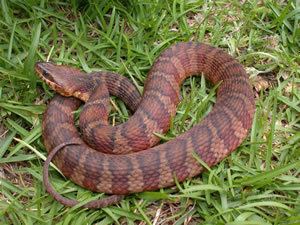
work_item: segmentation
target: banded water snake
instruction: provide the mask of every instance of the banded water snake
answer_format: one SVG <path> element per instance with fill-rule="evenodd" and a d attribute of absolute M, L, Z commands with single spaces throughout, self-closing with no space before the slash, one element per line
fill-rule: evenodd
<path fill-rule="evenodd" d="M 179 182 L 197 175 L 204 169 L 195 158 L 195 154 L 209 166 L 213 166 L 227 156 L 240 145 L 246 136 L 251 126 L 255 109 L 255 105 L 251 86 L 247 75 L 242 65 L 229 55 L 220 49 L 204 44 L 192 42 L 175 44 L 164 51 L 156 60 L 148 74 L 142 99 L 132 84 L 125 78 L 112 73 L 102 73 L 84 74 L 78 70 L 65 66 L 59 66 L 49 63 L 36 63 L 36 70 L 40 77 L 61 95 L 56 95 L 49 104 L 43 119 L 43 135 L 44 143 L 48 152 L 58 151 L 53 160 L 63 174 L 77 184 L 92 191 L 114 194 L 106 199 L 101 199 L 96 204 L 84 205 L 90 208 L 107 206 L 120 200 L 122 195 L 139 192 L 153 190 L 174 185 L 174 176 Z M 186 77 L 202 73 L 213 84 L 221 83 L 217 91 L 217 100 L 212 110 L 203 120 L 188 131 L 166 143 L 152 147 L 160 140 L 153 132 L 161 133 L 168 130 L 170 119 L 176 114 L 176 107 L 179 101 L 180 85 Z M 126 123 L 114 127 L 107 125 L 107 100 L 108 92 L 121 98 L 135 112 Z M 91 142 L 88 146 L 82 139 L 74 123 L 73 113 L 82 104 L 78 98 L 85 101 L 90 99 L 83 121 L 83 130 L 87 130 L 90 134 L 84 136 Z M 57 200 L 66 205 L 73 206 L 77 201 L 65 202 L 58 196 L 54 196 Z M 86 120 L 90 120 L 93 125 L 89 126 Z M 94 88 L 98 94 L 91 94 Z M 76 97 L 65 97 L 63 95 Z"/>

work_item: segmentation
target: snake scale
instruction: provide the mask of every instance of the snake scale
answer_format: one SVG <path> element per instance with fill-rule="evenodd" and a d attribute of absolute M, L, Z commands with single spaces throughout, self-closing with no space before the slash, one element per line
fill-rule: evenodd
<path fill-rule="evenodd" d="M 36 63 L 36 70 L 39 76 L 53 89 L 58 92 L 49 104 L 43 118 L 43 138 L 46 149 L 49 153 L 44 172 L 44 177 L 46 188 L 55 199 L 69 207 L 79 203 L 75 200 L 68 200 L 56 193 L 49 185 L 47 169 L 52 158 L 63 174 L 77 184 L 94 192 L 102 192 L 113 195 L 88 203 L 83 206 L 90 208 L 102 207 L 116 203 L 126 194 L 155 190 L 174 185 L 175 176 L 179 182 L 197 175 L 202 172 L 203 168 L 195 158 L 195 154 L 209 166 L 217 164 L 239 146 L 246 136 L 251 126 L 255 109 L 255 104 L 251 85 L 243 66 L 232 57 L 220 49 L 205 44 L 193 42 L 183 42 L 174 45 L 165 50 L 156 60 L 148 73 L 142 98 L 127 78 L 108 72 L 85 74 L 76 69 L 66 66 L 60 66 L 49 63 Z M 221 82 L 217 91 L 217 100 L 212 110 L 202 121 L 186 132 L 167 142 L 159 145 L 155 145 L 160 140 L 153 132 L 163 133 L 168 130 L 171 118 L 175 115 L 177 105 L 180 100 L 180 85 L 188 76 L 200 74 L 204 73 L 206 79 L 215 85 Z M 120 97 L 131 110 L 135 111 L 128 121 L 117 126 L 109 126 L 108 121 L 108 93 Z M 75 126 L 73 113 L 81 105 L 82 101 L 86 101 L 85 110 L 79 119 L 82 132 L 88 134 L 81 134 Z"/>

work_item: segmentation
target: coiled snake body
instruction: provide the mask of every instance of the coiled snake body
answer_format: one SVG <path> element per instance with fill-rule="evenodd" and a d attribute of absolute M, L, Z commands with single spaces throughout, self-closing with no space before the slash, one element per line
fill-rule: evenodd
<path fill-rule="evenodd" d="M 103 192 L 114 195 L 86 206 L 91 208 L 107 206 L 120 200 L 120 196 L 138 192 L 154 190 L 174 185 L 174 176 L 179 181 L 196 176 L 204 169 L 196 160 L 194 154 L 198 155 L 208 166 L 212 166 L 219 162 L 227 156 L 241 144 L 251 126 L 255 107 L 252 89 L 249 83 L 248 77 L 242 65 L 222 50 L 200 43 L 179 43 L 165 50 L 155 62 L 148 74 L 142 99 L 131 83 L 127 79 L 112 73 L 97 73 L 86 75 L 77 70 L 64 66 L 58 66 L 48 63 L 36 63 L 36 69 L 40 77 L 61 94 L 54 97 L 49 104 L 43 120 L 43 135 L 44 143 L 48 152 L 59 151 L 53 154 L 55 163 L 65 176 L 81 186 L 96 192 Z M 180 84 L 186 77 L 203 72 L 206 78 L 214 84 L 221 82 L 217 92 L 217 100 L 212 110 L 201 122 L 185 133 L 166 143 L 153 147 L 159 140 L 153 133 L 158 132 L 165 132 L 169 127 L 170 118 L 174 116 L 179 99 Z M 119 96 L 136 113 L 125 123 L 116 127 L 112 127 L 107 124 L 107 89 L 111 94 Z M 86 111 L 80 119 L 82 123 L 82 130 L 89 134 L 82 134 L 87 141 L 83 141 L 74 124 L 73 112 L 80 106 L 81 102 L 78 98 L 87 102 Z M 66 202 L 56 195 L 56 199 L 66 205 L 75 205 L 76 201 Z M 95 89 L 95 94 L 89 93 Z M 60 95 L 71 96 L 76 97 L 64 97 Z"/>

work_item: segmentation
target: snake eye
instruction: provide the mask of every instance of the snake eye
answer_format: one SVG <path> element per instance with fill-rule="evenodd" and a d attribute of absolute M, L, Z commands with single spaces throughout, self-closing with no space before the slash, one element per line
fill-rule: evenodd
<path fill-rule="evenodd" d="M 49 74 L 48 71 L 44 70 L 43 69 L 42 73 L 45 78 L 49 78 Z"/>

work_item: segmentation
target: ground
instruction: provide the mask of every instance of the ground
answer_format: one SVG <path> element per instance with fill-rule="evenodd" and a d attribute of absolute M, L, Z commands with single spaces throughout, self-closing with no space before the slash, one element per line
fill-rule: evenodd
<path fill-rule="evenodd" d="M 219 0 L 163 1 L 68 1 L 40 1 L 36 0 L 14 1 L 1 0 L 0 16 L 0 182 L 1 186 L 0 201 L 0 224 L 210 224 L 300 224 L 300 159 L 300 66 L 300 5 L 299 1 L 268 0 L 232 1 Z M 223 49 L 243 64 L 249 74 L 256 100 L 256 112 L 252 128 L 247 138 L 237 150 L 217 165 L 191 180 L 178 184 L 172 188 L 128 196 L 117 205 L 98 210 L 90 210 L 64 207 L 45 192 L 42 182 L 42 166 L 46 156 L 46 151 L 41 138 L 41 117 L 53 93 L 36 75 L 33 68 L 35 62 L 48 60 L 77 67 L 86 72 L 105 70 L 117 72 L 130 78 L 141 92 L 145 78 L 153 62 L 160 52 L 174 43 L 189 40 L 207 43 Z M 175 137 L 197 123 L 210 111 L 215 99 L 214 89 L 201 77 L 194 77 L 186 80 L 181 90 L 182 100 L 169 132 L 161 138 L 168 140 Z M 82 189 L 60 175 L 52 167 L 51 179 L 56 189 L 68 197 L 82 200 L 101 195 Z M 112 97 L 113 106 L 110 118 L 113 123 L 126 121 L 130 114 L 122 102 Z"/>

